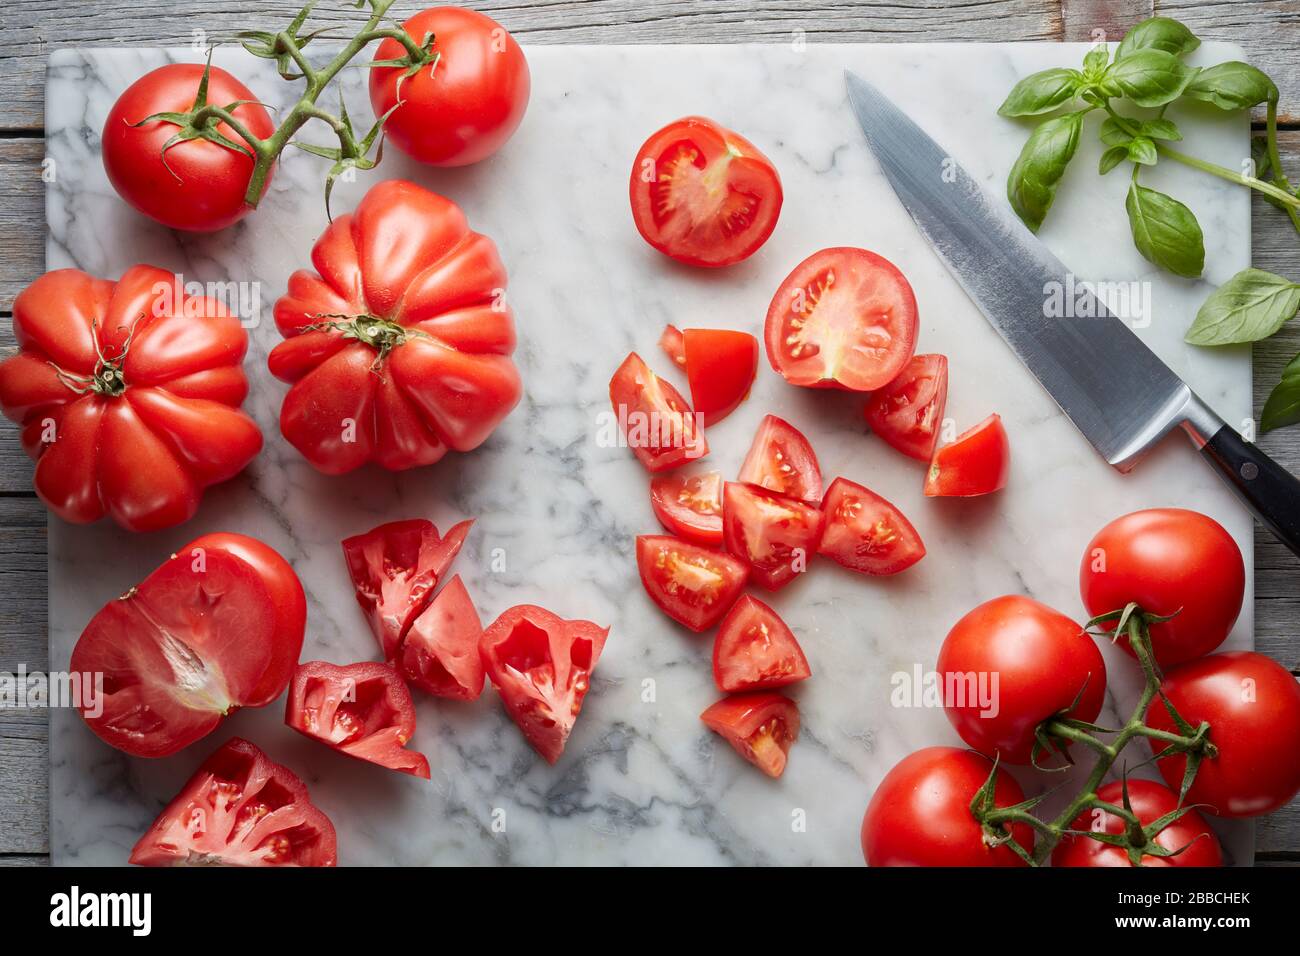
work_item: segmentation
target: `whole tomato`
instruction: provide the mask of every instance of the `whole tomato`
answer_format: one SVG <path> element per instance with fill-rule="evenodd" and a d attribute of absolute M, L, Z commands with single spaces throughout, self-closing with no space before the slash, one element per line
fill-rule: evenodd
<path fill-rule="evenodd" d="M 1134 601 L 1151 616 L 1175 615 L 1167 622 L 1151 624 L 1149 630 L 1154 656 L 1161 665 L 1171 666 L 1205 655 L 1219 646 L 1228 636 L 1241 610 L 1245 585 L 1245 569 L 1240 549 L 1229 533 L 1214 519 L 1191 510 L 1163 508 L 1134 512 L 1110 522 L 1089 542 L 1080 567 L 1080 587 L 1083 604 L 1093 616 L 1121 609 Z M 1128 640 L 1121 636 L 1120 645 L 1132 655 Z"/>
<path fill-rule="evenodd" d="M 1163 828 L 1150 838 L 1159 848 L 1170 851 L 1182 851 L 1172 856 L 1142 855 L 1141 865 L 1156 867 L 1216 867 L 1222 865 L 1222 853 L 1219 840 L 1199 812 L 1189 808 L 1185 814 Z M 1066 834 L 1053 852 L 1052 865 L 1056 867 L 1129 867 L 1133 865 L 1126 849 L 1104 843 L 1086 836 Z M 1144 828 L 1180 808 L 1177 794 L 1166 787 L 1148 780 L 1130 779 L 1127 783 L 1130 806 Z M 1127 828 L 1124 820 L 1100 808 L 1094 808 L 1081 813 L 1070 825 L 1073 830 L 1123 835 Z M 1101 787 L 1097 795 L 1103 802 L 1123 807 L 1123 784 L 1118 780 Z"/>
<path fill-rule="evenodd" d="M 420 45 L 432 34 L 436 62 L 423 66 L 414 76 L 406 76 L 404 67 L 372 67 L 369 79 L 370 98 L 376 117 L 396 108 L 384 123 L 384 137 L 413 158 L 437 166 L 464 166 L 489 157 L 506 143 L 523 118 L 530 94 L 530 77 L 526 59 L 518 43 L 499 23 L 481 13 L 454 7 L 435 7 L 416 14 L 402 26 Z M 407 53 L 399 41 L 386 38 L 378 48 L 376 60 L 398 59 Z"/>
<path fill-rule="evenodd" d="M 173 229 L 203 232 L 221 230 L 240 220 L 253 209 L 244 200 L 255 164 L 250 154 L 201 138 L 175 143 L 164 151 L 164 146 L 182 129 L 177 124 L 158 120 L 134 126 L 153 114 L 165 112 L 186 113 L 193 108 L 204 71 L 204 64 L 170 64 L 154 70 L 137 80 L 122 94 L 111 109 L 102 136 L 103 163 L 110 182 L 123 200 L 145 215 Z M 247 87 L 226 71 L 214 66 L 210 68 L 206 103 L 223 106 L 242 101 L 231 113 L 255 136 L 263 140 L 275 132 L 268 112 Z M 223 122 L 215 127 L 227 139 L 243 147 L 244 139 Z M 271 183 L 269 171 L 261 192 Z"/>

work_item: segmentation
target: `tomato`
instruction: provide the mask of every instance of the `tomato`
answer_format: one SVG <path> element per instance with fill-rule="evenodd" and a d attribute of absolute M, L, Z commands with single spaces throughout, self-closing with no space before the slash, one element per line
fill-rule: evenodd
<path fill-rule="evenodd" d="M 675 365 L 684 369 L 686 364 L 684 337 L 682 331 L 670 324 L 665 326 L 664 332 L 660 335 L 659 346 Z"/>
<path fill-rule="evenodd" d="M 1044 604 L 1023 596 L 1008 595 L 985 602 L 966 614 L 950 631 L 941 648 L 936 669 L 943 678 L 945 712 L 964 742 L 975 750 L 1013 764 L 1029 763 L 1038 725 L 1060 714 L 1092 722 L 1101 710 L 1106 688 L 1106 665 L 1096 644 L 1080 625 Z"/>
<path fill-rule="evenodd" d="M 394 471 L 437 462 L 450 450 L 467 452 L 481 445 L 521 398 L 522 385 L 511 358 L 515 345 L 514 321 L 505 295 L 506 273 L 491 239 L 469 230 L 464 214 L 453 202 L 408 182 L 392 180 L 372 187 L 352 214 L 337 216 L 312 248 L 314 272 L 299 270 L 290 276 L 287 293 L 274 306 L 276 325 L 286 339 L 271 351 L 268 364 L 274 376 L 292 384 L 280 409 L 281 432 L 315 468 L 330 475 L 348 472 L 370 461 Z"/>
<path fill-rule="evenodd" d="M 406 680 L 435 696 L 459 700 L 475 700 L 482 694 L 485 677 L 478 647 L 482 632 L 481 620 L 458 574 L 447 583 L 413 622 L 402 641 L 400 657 L 401 671 Z"/>
<path fill-rule="evenodd" d="M 926 552 L 919 534 L 903 514 L 888 501 L 860 485 L 842 478 L 835 478 L 822 503 L 824 529 L 817 552 L 852 570 L 875 575 L 886 575 L 900 572 L 920 561 Z"/>
<path fill-rule="evenodd" d="M 704 632 L 714 626 L 740 596 L 749 572 L 745 563 L 734 557 L 669 536 L 641 535 L 636 540 L 636 558 L 642 584 L 650 598 L 669 617 L 693 631 Z"/>
<path fill-rule="evenodd" d="M 761 422 L 738 476 L 740 482 L 753 485 L 816 505 L 822 498 L 822 478 L 817 458 L 809 442 L 799 430 L 789 423 L 773 415 L 766 415 Z"/>
<path fill-rule="evenodd" d="M 1165 697 L 1194 729 L 1205 720 L 1210 723 L 1209 738 L 1218 754 L 1202 760 L 1185 801 L 1222 817 L 1249 817 L 1269 813 L 1287 804 L 1300 790 L 1300 686 L 1289 672 L 1268 657 L 1254 652 L 1226 652 L 1187 662 L 1169 671 L 1160 687 Z M 1180 790 L 1186 765 L 1186 755 L 1172 755 L 1158 761 L 1157 766 L 1169 786 Z M 1147 711 L 1146 722 L 1156 729 L 1178 733 L 1165 706 L 1158 697 Z M 1150 741 L 1154 753 L 1163 750 L 1163 745 Z"/>
<path fill-rule="evenodd" d="M 930 464 L 924 486 L 925 496 L 946 496 L 969 497 L 992 493 L 1006 487 L 1010 472 L 1010 449 L 1008 437 L 999 415 L 993 414 L 971 429 L 961 434 L 950 444 L 937 448 Z"/>
<path fill-rule="evenodd" d="M 208 757 L 132 849 L 129 863 L 146 866 L 296 866 L 331 867 L 337 864 L 336 832 L 328 817 L 311 803 L 306 786 L 290 769 L 271 761 L 264 752 L 250 742 L 235 736 Z"/>
<path fill-rule="evenodd" d="M 300 665 L 294 673 L 286 703 L 285 723 L 294 730 L 352 757 L 390 769 L 426 779 L 430 778 L 429 764 L 424 755 L 406 748 L 416 729 L 413 701 L 397 670 L 389 664 L 362 662 L 341 666 L 322 661 L 311 661 Z"/>
<path fill-rule="evenodd" d="M 1217 867 L 1223 864 L 1220 842 L 1198 811 L 1189 808 L 1187 812 L 1152 836 L 1151 840 L 1157 847 L 1170 851 L 1183 851 L 1171 856 L 1142 855 L 1141 865 L 1145 867 Z M 1100 842 L 1087 836 L 1066 834 L 1052 854 L 1052 866 L 1057 867 L 1129 867 L 1133 866 L 1126 849 Z M 1127 784 L 1129 806 L 1144 828 L 1180 808 L 1177 794 L 1162 785 L 1142 779 L 1128 779 Z M 1128 826 L 1123 819 L 1099 808 L 1083 811 L 1070 825 L 1073 830 L 1123 836 Z M 1116 806 L 1124 806 L 1123 782 L 1115 780 L 1098 790 L 1098 799 Z"/>
<path fill-rule="evenodd" d="M 242 535 L 219 534 L 200 537 L 178 551 L 135 588 L 107 603 L 86 626 L 72 653 L 70 667 L 72 673 L 103 676 L 102 700 L 82 700 L 81 713 L 92 731 L 110 745 L 135 756 L 158 757 L 170 755 L 208 734 L 235 708 L 266 706 L 285 689 L 302 648 L 307 600 L 289 563 L 265 544 Z"/>
<path fill-rule="evenodd" d="M 609 630 L 584 620 L 565 620 L 540 607 L 525 605 L 510 608 L 483 632 L 480 646 L 483 664 L 507 711 L 532 747 L 552 765 L 560 758 L 590 686 L 591 675 L 603 650 Z"/>
<path fill-rule="evenodd" d="M 748 395 L 756 375 L 759 350 L 757 339 L 748 333 L 716 329 L 687 329 L 683 334 L 684 362 L 694 410 L 703 417 L 703 424 L 707 426 L 720 421 L 733 411 Z"/>
<path fill-rule="evenodd" d="M 750 578 L 769 590 L 775 591 L 791 582 L 796 575 L 806 570 L 810 560 L 817 551 L 822 531 L 823 515 L 818 509 L 804 502 L 740 483 L 726 482 L 723 493 L 723 529 L 727 550 L 750 566 Z"/>
<path fill-rule="evenodd" d="M 632 168 L 629 190 L 634 224 L 646 242 L 663 254 L 687 264 L 704 267 L 721 267 L 743 261 L 759 249 L 773 232 L 780 213 L 783 197 L 780 178 L 772 162 L 746 139 L 705 117 L 693 116 L 678 120 L 653 133 L 640 148 Z"/>
<path fill-rule="evenodd" d="M 791 384 L 808 387 L 832 387 L 855 391 L 876 391 L 896 378 L 913 354 L 917 333 L 917 307 L 912 288 L 899 270 L 886 259 L 866 250 L 843 247 L 820 250 L 804 260 L 787 276 L 771 300 L 765 324 L 765 340 L 769 364 Z"/>
<path fill-rule="evenodd" d="M 699 419 L 676 389 L 651 371 L 637 353 L 629 353 L 610 381 L 610 397 L 615 417 L 628 445 L 648 471 L 657 472 L 673 468 L 685 462 L 701 458 L 708 453 L 708 446 Z"/>
<path fill-rule="evenodd" d="M 1081 597 L 1091 616 L 1119 610 L 1135 601 L 1149 616 L 1173 616 L 1170 621 L 1148 625 L 1154 657 L 1161 665 L 1170 666 L 1203 656 L 1218 647 L 1227 638 L 1242 608 L 1245 585 L 1245 570 L 1241 551 L 1229 533 L 1212 518 L 1194 511 L 1166 508 L 1134 512 L 1110 522 L 1089 542 L 1080 567 Z M 1132 653 L 1126 637 L 1120 637 L 1120 646 Z"/>
<path fill-rule="evenodd" d="M 366 614 L 372 631 L 387 661 L 398 656 L 401 643 L 415 619 L 427 606 L 440 580 L 460 550 L 472 524 L 472 520 L 458 523 L 443 538 L 433 523 L 425 519 L 412 519 L 388 523 L 344 540 L 342 546 L 358 603 Z"/>
<path fill-rule="evenodd" d="M 740 598 L 722 621 L 713 649 L 713 669 L 715 681 L 720 690 L 730 693 L 782 687 L 808 678 L 811 673 L 806 657 L 790 629 L 770 606 L 746 594 Z"/>
<path fill-rule="evenodd" d="M 994 768 L 990 759 L 961 748 L 935 746 L 916 751 L 895 765 L 879 784 L 866 811 L 861 828 L 861 840 L 865 861 L 872 867 L 1019 867 L 1028 865 L 1006 844 L 992 845 L 970 809 L 972 801 Z M 1005 808 L 1024 801 L 1022 788 L 1008 772 L 998 768 L 994 792 L 994 805 Z M 1027 851 L 1033 851 L 1034 831 L 1026 824 L 1016 824 L 1011 828 L 1012 840 Z"/>
<path fill-rule="evenodd" d="M 701 714 L 701 720 L 712 730 L 718 734 L 747 761 L 772 778 L 779 778 L 786 768 L 789 751 L 800 731 L 800 719 L 796 702 L 775 692 L 760 692 L 732 695 L 716 702 Z"/>
<path fill-rule="evenodd" d="M 217 124 L 219 134 L 248 151 L 240 151 L 200 137 L 177 143 L 164 150 L 164 146 L 181 131 L 181 126 L 160 120 L 134 125 L 157 113 L 188 113 L 194 106 L 205 68 L 203 64 L 179 63 L 162 66 L 144 75 L 123 92 L 110 111 L 102 133 L 102 157 L 108 179 L 119 196 L 139 212 L 173 229 L 203 232 L 220 230 L 237 222 L 254 209 L 244 202 L 255 163 L 241 136 L 225 123 Z M 258 139 L 269 138 L 276 130 L 267 110 L 244 84 L 222 68 L 210 67 L 206 103 L 223 106 L 238 103 L 231 113 Z M 272 179 L 268 173 L 262 195 Z"/>
<path fill-rule="evenodd" d="M 435 7 L 416 14 L 402 25 L 418 45 L 432 34 L 436 62 L 422 66 L 414 76 L 406 76 L 403 67 L 371 67 L 368 92 L 376 117 L 388 116 L 383 128 L 384 138 L 418 161 L 438 166 L 462 166 L 481 161 L 499 150 L 510 138 L 523 119 L 530 95 L 530 77 L 527 61 L 518 43 L 498 22 L 480 13 L 454 7 Z M 390 38 L 380 42 L 375 60 L 404 58 L 406 51 L 399 41 Z"/>
<path fill-rule="evenodd" d="M 664 528 L 673 534 L 698 544 L 714 546 L 722 544 L 722 477 L 717 471 L 687 476 L 674 475 L 654 477 L 651 482 L 650 489 L 652 510 Z"/>
<path fill-rule="evenodd" d="M 938 439 L 946 403 L 948 379 L 948 359 L 942 354 L 919 354 L 912 356 L 897 377 L 872 395 L 865 406 L 864 415 L 872 431 L 893 448 L 912 458 L 929 462 Z"/>
<path fill-rule="evenodd" d="M 15 298 L 13 324 L 20 351 L 0 364 L 0 411 L 22 427 L 22 445 L 36 463 L 33 486 L 48 508 L 68 522 L 89 523 L 107 515 L 129 531 L 152 531 L 182 523 L 195 514 L 205 488 L 238 475 L 263 446 L 260 428 L 240 408 L 248 389 L 242 366 L 248 338 L 239 321 L 214 300 L 178 294 L 179 278 L 160 269 L 140 264 L 127 270 L 117 282 L 98 279 L 75 269 L 56 270 L 40 277 Z"/>

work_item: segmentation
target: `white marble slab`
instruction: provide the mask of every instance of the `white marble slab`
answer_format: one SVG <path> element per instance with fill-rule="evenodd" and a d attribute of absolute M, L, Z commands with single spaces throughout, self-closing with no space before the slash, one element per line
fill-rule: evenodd
<path fill-rule="evenodd" d="M 337 542 L 384 520 L 424 515 L 441 525 L 478 518 L 457 565 L 485 619 L 525 601 L 613 627 L 567 753 L 555 768 L 534 756 L 491 692 L 469 706 L 420 698 L 415 745 L 431 758 L 432 784 L 354 763 L 284 728 L 280 706 L 237 714 L 208 739 L 167 761 L 132 760 L 100 743 L 71 711 L 51 715 L 51 848 L 55 862 L 116 864 L 203 756 L 230 734 L 243 734 L 298 771 L 338 827 L 342 863 L 859 864 L 859 820 L 877 781 L 907 751 L 959 741 L 940 711 L 890 708 L 890 674 L 932 665 L 947 628 L 972 605 L 1003 592 L 1025 592 L 1078 617 L 1077 563 L 1092 532 L 1120 513 L 1157 504 L 1201 508 L 1227 525 L 1251 562 L 1251 520 L 1177 437 L 1128 478 L 1106 467 L 997 338 L 922 241 L 870 157 L 844 101 L 841 70 L 851 66 L 895 97 L 967 167 L 998 193 L 1026 131 L 994 111 L 1017 77 L 1050 65 L 1078 63 L 1081 45 L 782 46 L 529 47 L 534 86 L 529 113 L 514 140 L 492 161 L 454 172 L 423 169 L 390 150 L 380 170 L 338 188 L 335 209 L 346 210 L 379 178 L 404 176 L 453 197 L 501 247 L 519 323 L 524 402 L 479 452 L 398 476 L 371 470 L 336 479 L 316 474 L 279 436 L 276 416 L 285 388 L 267 374 L 263 357 L 278 340 L 269 308 L 325 223 L 318 160 L 295 153 L 282 164 L 261 209 L 238 227 L 213 237 L 178 236 L 137 216 L 111 193 L 98 158 L 99 129 L 115 96 L 141 73 L 171 59 L 200 60 L 193 50 L 60 51 L 51 57 L 47 104 L 48 146 L 57 174 L 48 191 L 48 267 L 75 266 L 109 277 L 140 260 L 183 272 L 188 279 L 259 281 L 265 318 L 252 332 L 250 409 L 266 431 L 267 448 L 244 476 L 210 493 L 190 525 L 150 536 L 49 522 L 51 667 L 64 666 L 80 629 L 98 607 L 148 573 L 171 549 L 210 529 L 259 535 L 293 560 L 311 600 L 305 657 L 343 662 L 372 658 L 376 649 L 352 595 Z M 631 553 L 634 535 L 655 529 L 642 469 L 627 451 L 595 445 L 609 374 L 630 348 L 663 367 L 655 342 L 665 322 L 758 330 L 773 291 L 790 267 L 817 248 L 841 244 L 867 246 L 899 264 L 914 285 L 921 309 L 920 350 L 947 352 L 952 366 L 948 412 L 963 429 L 994 410 L 1003 414 L 1015 449 L 1008 490 L 977 501 L 923 499 L 921 466 L 864 435 L 859 397 L 790 388 L 764 365 L 749 402 L 710 433 L 710 465 L 734 475 L 758 420 L 769 411 L 790 419 L 812 438 L 828 480 L 838 474 L 866 483 L 905 509 L 930 548 L 924 562 L 896 579 L 868 580 L 824 563 L 773 601 L 804 644 L 814 676 L 795 690 L 805 725 L 782 781 L 763 779 L 697 720 L 714 698 L 708 641 L 671 626 L 641 591 Z M 1140 334 L 1230 422 L 1250 415 L 1249 350 L 1196 351 L 1179 340 L 1203 296 L 1250 260 L 1246 192 L 1179 168 L 1158 168 L 1146 180 L 1182 198 L 1206 228 L 1207 276 L 1197 283 L 1157 274 L 1132 248 L 1123 209 L 1124 174 L 1095 175 L 1099 146 L 1088 137 L 1041 235 L 1082 278 L 1150 281 L 1153 320 Z M 712 116 L 758 143 L 781 169 L 787 199 L 774 236 L 751 261 L 718 273 L 679 268 L 648 248 L 631 225 L 626 188 L 631 161 L 644 136 L 669 120 L 692 112 Z M 1234 168 L 1247 153 L 1247 119 L 1204 110 L 1189 127 L 1188 150 Z M 286 100 L 269 64 L 225 48 L 215 57 L 271 104 Z M 1107 708 L 1131 706 L 1137 681 L 1128 659 L 1107 649 L 1112 676 Z M 1250 860 L 1252 827 L 1223 826 L 1232 859 Z M 347 74 L 354 116 L 370 116 L 358 72 Z M 1234 59 L 1235 47 L 1207 42 L 1193 62 Z M 1230 645 L 1251 645 L 1250 598 Z M 502 547 L 508 568 L 493 574 L 488 560 Z M 655 680 L 655 701 L 642 702 L 644 680 Z M 496 810 L 505 810 L 505 832 L 492 829 Z"/>

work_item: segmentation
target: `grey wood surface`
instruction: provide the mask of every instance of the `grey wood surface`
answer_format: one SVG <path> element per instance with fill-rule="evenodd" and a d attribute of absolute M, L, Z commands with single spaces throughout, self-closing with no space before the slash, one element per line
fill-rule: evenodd
<path fill-rule="evenodd" d="M 497 18 L 522 41 L 533 43 L 620 42 L 780 42 L 801 29 L 809 41 L 861 42 L 1087 40 L 1100 28 L 1113 40 L 1152 11 L 1181 18 L 1202 37 L 1236 41 L 1282 88 L 1284 161 L 1295 174 L 1300 166 L 1300 0 L 894 0 L 585 0 L 478 0 L 470 5 Z M 40 176 L 45 59 L 52 49 L 76 45 L 164 45 L 188 42 L 197 28 L 214 40 L 251 26 L 275 28 L 287 23 L 300 4 L 295 0 L 231 0 L 215 12 L 207 0 L 146 0 L 129 5 L 100 0 L 20 0 L 7 4 L 0 30 L 0 353 L 13 349 L 10 309 L 14 295 L 43 270 L 43 189 Z M 18 446 L 16 428 L 0 423 L 0 670 L 46 668 L 46 515 L 30 491 L 31 464 Z M 38 865 L 48 861 L 48 754 L 45 716 L 0 710 L 0 865 Z M 1266 534 L 1256 532 L 1256 646 L 1296 672 L 1300 667 L 1300 564 Z M 1280 214 L 1257 199 L 1253 206 L 1253 262 L 1259 267 L 1300 279 L 1300 241 Z M 1300 800 L 1259 822 L 1257 848 L 1261 864 L 1300 863 Z M 1280 370 L 1300 349 L 1300 322 L 1255 348 L 1255 405 L 1258 409 Z M 1260 446 L 1294 471 L 1300 472 L 1300 429 L 1264 435 Z M 343 0 L 320 0 L 322 22 L 355 22 L 355 12 Z M 433 3 L 399 0 L 394 11 L 400 18 Z"/>

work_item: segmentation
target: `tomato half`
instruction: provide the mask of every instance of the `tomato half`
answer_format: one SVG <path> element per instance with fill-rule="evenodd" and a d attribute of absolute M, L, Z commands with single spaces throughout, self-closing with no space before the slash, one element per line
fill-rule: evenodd
<path fill-rule="evenodd" d="M 822 478 L 817 458 L 807 438 L 790 423 L 773 415 L 766 415 L 761 422 L 738 475 L 738 481 L 817 505 L 822 498 Z"/>
<path fill-rule="evenodd" d="M 1221 847 L 1218 838 L 1197 810 L 1189 808 L 1185 814 L 1163 828 L 1150 839 L 1157 847 L 1169 851 L 1183 851 L 1171 856 L 1143 854 L 1140 864 L 1145 867 L 1217 867 L 1223 864 Z M 1053 867 L 1133 867 L 1126 849 L 1104 843 L 1086 836 L 1067 833 L 1052 853 Z M 1129 805 L 1144 828 L 1180 808 L 1177 793 L 1159 784 L 1141 779 L 1128 779 L 1127 786 Z M 1072 823 L 1069 829 L 1121 836 L 1127 832 L 1127 824 L 1123 819 L 1100 808 L 1083 811 Z M 1111 805 L 1124 806 L 1124 783 L 1114 780 L 1098 790 L 1099 799 Z"/>
<path fill-rule="evenodd" d="M 1006 486 L 1010 473 L 1010 447 L 1008 437 L 999 415 L 994 414 L 960 435 L 951 443 L 936 449 L 927 472 L 924 488 L 925 496 L 972 497 L 996 492 Z"/>
<path fill-rule="evenodd" d="M 695 116 L 678 120 L 655 132 L 642 146 L 635 159 L 630 178 L 630 199 L 634 222 L 642 237 L 655 249 L 679 261 L 698 266 L 719 267 L 745 260 L 766 242 L 775 227 L 784 197 L 779 176 L 771 161 L 746 139 L 706 118 Z"/>
<path fill-rule="evenodd" d="M 701 714 L 701 720 L 712 730 L 717 733 L 747 761 L 772 778 L 779 778 L 786 768 L 789 751 L 800 731 L 800 719 L 796 702 L 782 695 L 770 692 L 756 692 L 729 696 L 713 704 Z"/>
<path fill-rule="evenodd" d="M 717 471 L 686 476 L 682 475 L 658 476 L 651 480 L 650 490 L 652 510 L 665 529 L 677 536 L 699 544 L 714 546 L 722 544 L 722 477 Z"/>
<path fill-rule="evenodd" d="M 708 445 L 699 420 L 679 392 L 669 383 L 653 373 L 636 352 L 629 354 L 610 381 L 610 397 L 614 414 L 628 445 L 647 470 L 657 473 L 703 457 L 708 453 Z"/>
<path fill-rule="evenodd" d="M 703 425 L 711 425 L 725 418 L 747 397 L 757 372 L 759 349 L 757 339 L 748 333 L 715 329 L 686 329 L 683 334 L 684 362 L 694 411 L 703 416 Z"/>
<path fill-rule="evenodd" d="M 532 747 L 552 765 L 560 758 L 588 691 L 592 674 L 610 631 L 585 620 L 565 620 L 540 607 L 525 605 L 509 609 L 484 631 L 480 645 L 483 664 L 506 709 Z"/>
<path fill-rule="evenodd" d="M 305 785 L 291 770 L 270 760 L 264 752 L 251 743 L 235 736 L 209 756 L 136 844 L 128 862 L 144 866 L 294 866 L 331 867 L 337 864 L 336 831 L 327 816 L 312 804 Z"/>
<path fill-rule="evenodd" d="M 659 342 L 660 347 L 673 363 L 680 368 L 685 368 L 685 352 L 684 337 L 682 331 L 673 325 L 665 325 L 664 331 L 661 335 Z"/>
<path fill-rule="evenodd" d="M 479 648 L 482 626 L 478 613 L 458 574 L 447 583 L 413 622 L 402 640 L 399 662 L 403 678 L 432 695 L 455 700 L 475 700 L 482 694 L 485 677 Z"/>
<path fill-rule="evenodd" d="M 822 532 L 823 516 L 818 509 L 804 502 L 737 482 L 726 482 L 723 493 L 723 532 L 727 550 L 750 566 L 750 578 L 767 589 L 774 591 L 786 585 L 806 569 L 818 548 Z"/>
<path fill-rule="evenodd" d="M 852 570 L 875 575 L 886 575 L 900 572 L 920 561 L 926 552 L 920 536 L 905 516 L 892 504 L 863 486 L 842 478 L 835 478 L 821 504 L 825 524 L 817 552 Z"/>
<path fill-rule="evenodd" d="M 790 629 L 770 606 L 746 594 L 740 598 L 722 621 L 714 644 L 713 657 L 713 670 L 715 681 L 720 690 L 730 693 L 782 687 L 808 678 L 812 674 L 806 657 Z"/>
<path fill-rule="evenodd" d="M 872 431 L 890 446 L 908 456 L 923 461 L 930 461 L 939 435 L 946 403 L 948 379 L 948 359 L 942 354 L 919 354 L 913 356 L 894 380 L 872 394 L 864 409 L 864 416 Z"/>
<path fill-rule="evenodd" d="M 745 563 L 735 557 L 670 536 L 642 535 L 636 539 L 636 557 L 641 581 L 646 592 L 658 607 L 672 619 L 695 632 L 703 632 L 715 625 L 740 596 L 749 572 Z"/>

